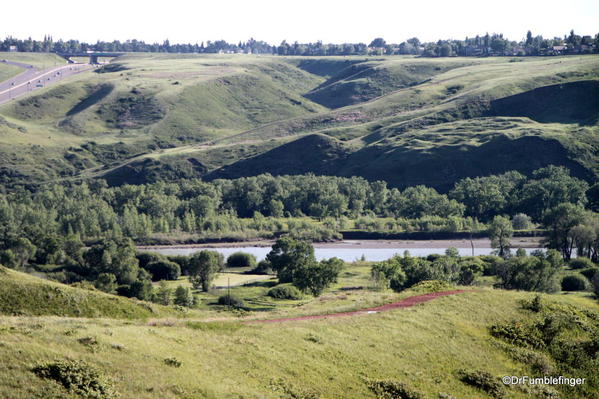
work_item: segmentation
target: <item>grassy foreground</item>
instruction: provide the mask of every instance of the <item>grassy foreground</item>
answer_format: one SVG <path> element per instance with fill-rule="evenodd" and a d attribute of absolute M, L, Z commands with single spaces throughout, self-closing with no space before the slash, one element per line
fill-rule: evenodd
<path fill-rule="evenodd" d="M 520 300 L 534 297 L 531 293 L 503 291 L 484 288 L 453 296 L 444 297 L 410 308 L 382 313 L 322 320 L 261 324 L 245 324 L 229 316 L 226 321 L 202 321 L 192 318 L 163 318 L 147 320 L 86 319 L 49 316 L 41 317 L 0 317 L 0 398 L 79 398 L 54 382 L 36 377 L 31 370 L 41 362 L 66 359 L 81 360 L 96 367 L 112 381 L 121 398 L 377 398 L 367 387 L 366 379 L 394 379 L 424 392 L 426 398 L 438 398 L 441 392 L 459 398 L 489 397 L 484 393 L 459 381 L 457 373 L 460 369 L 483 370 L 495 376 L 512 375 L 533 375 L 526 365 L 510 358 L 488 331 L 489 324 L 530 317 L 521 309 Z M 286 314 L 302 314 L 307 308 L 325 310 L 338 301 L 359 301 L 363 293 L 359 290 L 345 293 L 337 291 L 299 306 L 296 310 L 288 308 Z M 545 295 L 544 301 L 572 304 L 595 312 L 599 311 L 598 302 L 585 295 Z M 538 397 L 517 388 L 507 388 L 507 398 Z M 407 291 L 392 299 L 420 293 Z"/>

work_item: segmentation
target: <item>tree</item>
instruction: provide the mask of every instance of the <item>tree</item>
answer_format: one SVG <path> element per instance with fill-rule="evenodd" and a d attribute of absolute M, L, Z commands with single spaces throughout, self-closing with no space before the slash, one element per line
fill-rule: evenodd
<path fill-rule="evenodd" d="M 203 250 L 195 253 L 190 259 L 189 272 L 189 279 L 194 288 L 203 290 L 204 291 L 208 291 L 218 272 L 223 269 L 224 261 L 223 256 L 215 251 Z"/>
<path fill-rule="evenodd" d="M 524 184 L 522 188 L 513 196 L 518 198 L 516 206 L 520 211 L 532 216 L 534 220 L 541 220 L 549 209 L 554 208 L 563 203 L 571 203 L 583 206 L 587 203 L 586 193 L 589 187 L 587 183 L 579 179 L 570 176 L 568 169 L 552 165 L 547 167 L 539 169 L 533 172 L 533 179 Z"/>
<path fill-rule="evenodd" d="M 491 240 L 492 247 L 497 249 L 498 255 L 504 258 L 508 257 L 510 253 L 510 246 L 511 248 L 510 240 L 513 235 L 513 230 L 511 222 L 508 218 L 501 216 L 496 216 L 489 225 L 488 233 Z"/>
<path fill-rule="evenodd" d="M 116 276 L 110 273 L 100 273 L 94 282 L 94 285 L 97 289 L 111 294 L 116 292 L 118 286 Z"/>
<path fill-rule="evenodd" d="M 547 292 L 554 292 L 559 291 L 560 287 L 558 277 L 561 270 L 562 262 L 560 254 L 556 251 L 548 249 L 547 253 L 539 252 L 535 253 L 534 256 L 518 257 L 513 257 L 497 265 L 497 275 L 499 279 L 498 287 L 506 289 L 517 289 L 530 291 Z"/>
<path fill-rule="evenodd" d="M 33 258 L 36 252 L 36 246 L 32 244 L 30 240 L 24 237 L 20 237 L 13 242 L 10 249 L 11 249 L 16 258 L 18 266 L 22 268 L 26 265 L 31 258 Z"/>
<path fill-rule="evenodd" d="M 391 287 L 395 291 L 401 291 L 403 288 L 406 281 L 406 273 L 401 269 L 400 257 L 394 257 L 385 261 L 375 264 L 371 268 L 371 278 L 375 284 L 376 287 L 380 289 L 386 289 Z"/>
<path fill-rule="evenodd" d="M 295 270 L 293 277 L 293 285 L 300 289 L 301 291 L 310 293 L 315 296 L 319 296 L 326 288 L 337 281 L 338 276 L 344 265 L 343 261 L 338 258 L 332 258 L 319 262 L 314 262 L 305 264 Z"/>
<path fill-rule="evenodd" d="M 153 297 L 153 302 L 163 305 L 167 306 L 172 305 L 173 301 L 173 290 L 168 287 L 165 281 L 161 281 L 158 288 L 155 291 Z"/>
<path fill-rule="evenodd" d="M 290 283 L 294 281 L 294 275 L 295 271 L 305 266 L 316 263 L 313 246 L 308 242 L 295 239 L 291 237 L 284 237 L 277 240 L 273 246 L 271 251 L 267 254 L 266 259 L 270 263 L 272 268 L 276 273 L 280 283 Z"/>
<path fill-rule="evenodd" d="M 97 275 L 101 273 L 110 273 L 116 276 L 117 280 L 120 284 L 131 284 L 138 279 L 139 267 L 139 262 L 136 256 L 136 249 L 131 239 L 107 239 L 89 249 L 84 255 L 85 262 L 91 275 Z"/>
<path fill-rule="evenodd" d="M 517 230 L 525 230 L 530 229 L 532 225 L 532 221 L 530 217 L 523 213 L 517 213 L 512 219 L 512 224 L 514 229 Z"/>
<path fill-rule="evenodd" d="M 152 276 L 152 281 L 169 280 L 176 280 L 180 277 L 181 273 L 180 267 L 177 263 L 164 259 L 151 262 L 145 265 L 144 269 L 148 271 Z"/>
<path fill-rule="evenodd" d="M 473 257 L 469 257 L 461 260 L 459 264 L 460 268 L 459 277 L 459 284 L 464 285 L 471 285 L 478 276 L 482 275 L 484 268 L 483 260 L 482 262 L 479 258 Z"/>
<path fill-rule="evenodd" d="M 188 287 L 184 287 L 180 285 L 175 289 L 174 296 L 174 303 L 180 306 L 191 307 L 194 303 L 194 299 L 191 291 Z"/>
<path fill-rule="evenodd" d="M 236 252 L 228 256 L 226 263 L 228 267 L 252 267 L 256 266 L 256 258 L 253 254 L 242 252 Z"/>
<path fill-rule="evenodd" d="M 384 48 L 386 45 L 386 41 L 382 38 L 378 37 L 380 38 L 376 38 L 370 43 L 369 47 L 376 48 Z"/>
<path fill-rule="evenodd" d="M 563 203 L 549 210 L 542 221 L 548 230 L 548 235 L 544 242 L 547 247 L 553 249 L 560 251 L 565 260 L 570 260 L 575 241 L 571 231 L 574 227 L 580 224 L 584 220 L 585 212 L 582 207 L 569 203 Z"/>

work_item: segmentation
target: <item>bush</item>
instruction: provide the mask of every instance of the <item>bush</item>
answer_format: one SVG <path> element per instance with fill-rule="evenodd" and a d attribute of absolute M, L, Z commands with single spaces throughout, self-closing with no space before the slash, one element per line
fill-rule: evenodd
<path fill-rule="evenodd" d="M 181 367 L 182 363 L 182 362 L 174 357 L 170 358 L 168 358 L 164 359 L 164 363 L 169 366 L 177 368 Z"/>
<path fill-rule="evenodd" d="M 424 394 L 402 382 L 391 380 L 367 380 L 366 382 L 369 389 L 374 392 L 379 399 L 423 399 L 425 398 Z"/>
<path fill-rule="evenodd" d="M 177 263 L 167 260 L 160 260 L 156 261 L 153 261 L 145 265 L 143 268 L 149 272 L 152 276 L 152 281 L 169 280 L 176 280 L 180 277 L 181 273 L 180 267 Z"/>
<path fill-rule="evenodd" d="M 144 268 L 150 263 L 159 261 L 164 260 L 163 256 L 157 253 L 147 252 L 141 252 L 136 255 L 136 257 L 139 262 L 139 267 Z"/>
<path fill-rule="evenodd" d="M 483 275 L 488 276 L 492 276 L 497 274 L 497 266 L 502 263 L 503 259 L 501 257 L 494 255 L 483 255 L 479 257 L 484 263 Z"/>
<path fill-rule="evenodd" d="M 218 298 L 218 304 L 221 305 L 229 306 L 235 308 L 243 308 L 244 304 L 243 300 L 233 295 L 225 294 L 227 295 L 223 295 Z"/>
<path fill-rule="evenodd" d="M 593 262 L 588 258 L 584 257 L 580 257 L 570 260 L 569 265 L 572 269 L 582 269 L 591 267 L 595 266 Z"/>
<path fill-rule="evenodd" d="M 477 388 L 487 393 L 494 398 L 503 398 L 505 395 L 505 389 L 502 383 L 496 378 L 488 372 L 480 370 L 469 371 L 465 370 L 462 370 L 458 372 L 459 379 L 464 383 Z"/>
<path fill-rule="evenodd" d="M 249 272 L 252 274 L 259 274 L 266 275 L 273 274 L 274 272 L 272 268 L 272 264 L 268 261 L 267 260 L 263 260 L 258 263 L 256 267 Z"/>
<path fill-rule="evenodd" d="M 568 275 L 563 278 L 561 283 L 562 291 L 583 291 L 588 288 L 588 284 L 586 278 L 582 276 L 578 275 Z"/>
<path fill-rule="evenodd" d="M 247 253 L 243 252 L 236 252 L 228 256 L 226 263 L 228 267 L 252 267 L 256 266 L 256 257 L 252 254 Z"/>
<path fill-rule="evenodd" d="M 32 371 L 39 377 L 53 380 L 59 383 L 66 389 L 77 394 L 84 398 L 97 399 L 110 399 L 116 397 L 116 392 L 112 389 L 112 384 L 95 368 L 83 362 L 67 360 L 45 363 L 35 366 Z"/>
<path fill-rule="evenodd" d="M 287 285 L 279 285 L 281 286 L 276 286 L 270 289 L 267 294 L 269 296 L 278 299 L 287 299 L 294 300 L 301 299 L 302 295 L 300 291 L 296 287 Z"/>
<path fill-rule="evenodd" d="M 590 281 L 592 281 L 594 276 L 599 272 L 599 268 L 595 266 L 592 267 L 580 270 L 579 273 L 585 277 Z"/>
<path fill-rule="evenodd" d="M 599 296 L 599 273 L 597 273 L 592 280 L 592 283 L 595 294 Z"/>
<path fill-rule="evenodd" d="M 194 305 L 194 298 L 190 288 L 180 285 L 175 289 L 174 296 L 174 303 L 179 306 L 190 307 Z"/>

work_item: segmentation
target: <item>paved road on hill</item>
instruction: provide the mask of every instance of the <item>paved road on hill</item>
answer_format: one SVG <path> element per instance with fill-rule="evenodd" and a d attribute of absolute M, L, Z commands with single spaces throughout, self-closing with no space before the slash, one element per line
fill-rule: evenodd
<path fill-rule="evenodd" d="M 441 296 L 446 296 L 469 292 L 469 290 L 453 290 L 449 291 L 436 292 L 409 297 L 396 302 L 376 307 L 354 311 L 317 315 L 313 315 L 287 318 L 271 319 L 260 319 L 245 321 L 244 323 L 250 324 L 257 323 L 270 323 L 294 321 L 312 320 L 319 319 L 326 319 L 339 317 L 372 314 L 395 309 L 411 307 L 421 303 L 427 302 Z"/>
<path fill-rule="evenodd" d="M 25 69 L 23 72 L 3 82 L 0 82 L 0 105 L 33 91 L 40 89 L 57 82 L 67 77 L 83 72 L 92 68 L 90 64 L 68 64 L 41 70 L 36 69 L 31 65 L 15 62 L 0 60 L 0 62 L 20 67 Z"/>

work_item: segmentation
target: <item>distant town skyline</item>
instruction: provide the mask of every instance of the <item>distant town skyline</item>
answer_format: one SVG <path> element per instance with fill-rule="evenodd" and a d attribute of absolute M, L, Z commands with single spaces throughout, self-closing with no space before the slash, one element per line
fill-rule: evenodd
<path fill-rule="evenodd" d="M 80 2 L 72 0 L 60 0 L 49 2 L 35 0 L 31 2 L 10 2 L 2 6 L 1 37 L 12 36 L 23 39 L 29 37 L 39 40 L 49 33 L 55 39 L 75 39 L 88 42 L 137 39 L 148 42 L 195 43 L 222 39 L 231 42 L 245 41 L 252 38 L 278 44 L 283 40 L 305 42 L 322 41 L 326 43 L 369 42 L 376 37 L 382 37 L 388 42 L 398 43 L 415 36 L 424 41 L 435 41 L 439 39 L 461 39 L 487 33 L 502 33 L 511 40 L 521 40 L 529 29 L 535 35 L 547 37 L 562 37 L 572 29 L 579 35 L 593 35 L 597 33 L 599 17 L 599 2 L 592 0 L 573 0 L 567 3 L 555 1 L 524 1 L 508 0 L 494 4 L 470 0 L 442 1 L 424 0 L 407 4 L 396 1 L 377 0 L 366 2 L 353 0 L 339 1 L 305 0 L 301 2 L 285 3 L 270 0 L 205 2 L 192 5 L 181 0 L 172 0 L 168 2 L 106 0 L 93 6 L 82 7 Z"/>

